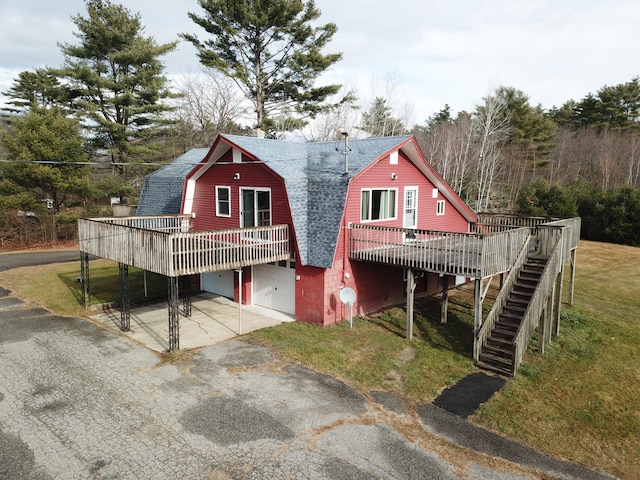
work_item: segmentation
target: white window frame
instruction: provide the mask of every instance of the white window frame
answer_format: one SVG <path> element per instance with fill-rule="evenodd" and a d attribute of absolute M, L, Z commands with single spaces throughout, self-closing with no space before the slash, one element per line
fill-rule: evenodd
<path fill-rule="evenodd" d="M 253 208 L 254 218 L 253 220 L 254 226 L 259 226 L 260 221 L 259 214 L 258 205 L 258 201 L 257 192 L 267 192 L 269 195 L 269 223 L 266 225 L 272 225 L 273 213 L 271 188 L 249 187 L 240 187 L 240 228 L 244 228 L 244 212 L 245 208 L 244 203 L 244 198 L 243 191 L 253 191 L 255 195 Z"/>
<path fill-rule="evenodd" d="M 441 216 L 445 215 L 445 201 L 443 200 L 438 200 L 436 204 L 436 214 L 437 216 Z"/>
<path fill-rule="evenodd" d="M 403 215 L 403 228 L 409 228 L 416 229 L 418 222 L 418 186 L 408 186 L 404 188 Z M 412 191 L 414 192 L 413 204 L 409 209 L 407 203 L 407 194 Z M 408 222 L 409 215 L 406 213 L 411 209 L 414 213 L 414 217 L 415 223 L 410 225 Z"/>
<path fill-rule="evenodd" d="M 395 220 L 397 219 L 398 211 L 398 188 L 363 188 L 361 191 L 361 199 L 360 206 L 361 222 L 365 223 Z M 389 192 L 393 192 L 393 215 L 388 217 L 372 219 L 372 191 Z M 365 192 L 368 192 L 368 205 L 365 205 L 364 196 L 365 198 Z M 365 213 L 365 206 L 367 211 Z"/>
<path fill-rule="evenodd" d="M 215 194 L 216 196 L 216 216 L 223 217 L 231 217 L 231 188 L 228 186 L 216 186 Z M 219 194 L 220 190 L 224 189 L 227 193 L 227 198 L 226 202 L 228 206 L 228 213 L 226 214 L 221 212 L 221 200 Z"/>

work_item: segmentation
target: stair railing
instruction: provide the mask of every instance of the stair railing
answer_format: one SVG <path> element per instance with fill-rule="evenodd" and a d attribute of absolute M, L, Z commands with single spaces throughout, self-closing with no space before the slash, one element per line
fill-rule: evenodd
<path fill-rule="evenodd" d="M 524 242 L 518 255 L 515 260 L 511 269 L 501 288 L 487 317 L 477 334 L 475 340 L 477 348 L 474 348 L 475 356 L 474 361 L 478 361 L 483 348 L 486 346 L 488 338 L 495 325 L 501 311 L 506 303 L 510 291 L 517 278 L 518 272 L 526 260 L 532 238 L 530 233 Z"/>
<path fill-rule="evenodd" d="M 514 356 L 511 375 L 515 376 L 536 327 L 543 313 L 548 298 L 555 286 L 555 282 L 563 264 L 564 246 L 564 228 L 553 226 L 538 226 L 538 233 L 540 254 L 549 254 L 549 258 L 525 312 L 523 318 L 514 338 Z"/>

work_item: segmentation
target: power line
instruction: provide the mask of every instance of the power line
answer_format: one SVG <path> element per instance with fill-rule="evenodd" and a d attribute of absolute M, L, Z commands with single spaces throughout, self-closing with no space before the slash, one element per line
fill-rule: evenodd
<path fill-rule="evenodd" d="M 106 166 L 163 166 L 172 164 L 169 162 L 161 163 L 157 162 L 131 163 L 127 162 L 112 162 L 82 161 L 76 162 L 62 161 L 30 160 L 0 159 L 0 163 L 34 164 L 55 165 L 83 165 Z M 192 163 L 194 166 L 199 164 L 200 162 Z"/>

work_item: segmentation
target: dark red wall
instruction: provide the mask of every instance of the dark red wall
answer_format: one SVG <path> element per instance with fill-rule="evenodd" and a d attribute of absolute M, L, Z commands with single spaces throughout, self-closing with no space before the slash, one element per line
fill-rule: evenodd
<path fill-rule="evenodd" d="M 240 228 L 240 188 L 271 188 L 271 224 L 292 224 L 288 203 L 283 180 L 263 163 L 257 162 L 235 163 L 226 163 L 218 162 L 210 167 L 196 182 L 192 213 L 196 213 L 193 219 L 194 230 L 209 230 L 233 228 Z M 230 187 L 231 211 L 231 217 L 216 217 L 216 186 L 225 186 Z M 237 172 L 241 177 L 236 181 L 234 177 Z"/>

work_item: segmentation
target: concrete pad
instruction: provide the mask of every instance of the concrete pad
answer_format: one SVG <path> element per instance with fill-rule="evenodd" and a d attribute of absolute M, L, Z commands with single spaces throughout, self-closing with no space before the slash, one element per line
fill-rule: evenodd
<path fill-rule="evenodd" d="M 245 333 L 286 322 L 294 321 L 293 317 L 284 313 L 253 305 L 243 305 L 240 309 L 238 304 L 224 297 L 205 293 L 192 297 L 192 313 L 190 317 L 185 317 L 182 312 L 182 305 L 180 305 L 179 330 L 179 349 L 190 349 L 212 345 Z M 166 302 L 130 309 L 130 331 L 121 333 L 157 352 L 167 351 L 169 347 L 168 307 Z M 110 309 L 90 317 L 96 321 L 110 328 L 120 330 L 120 310 Z"/>

